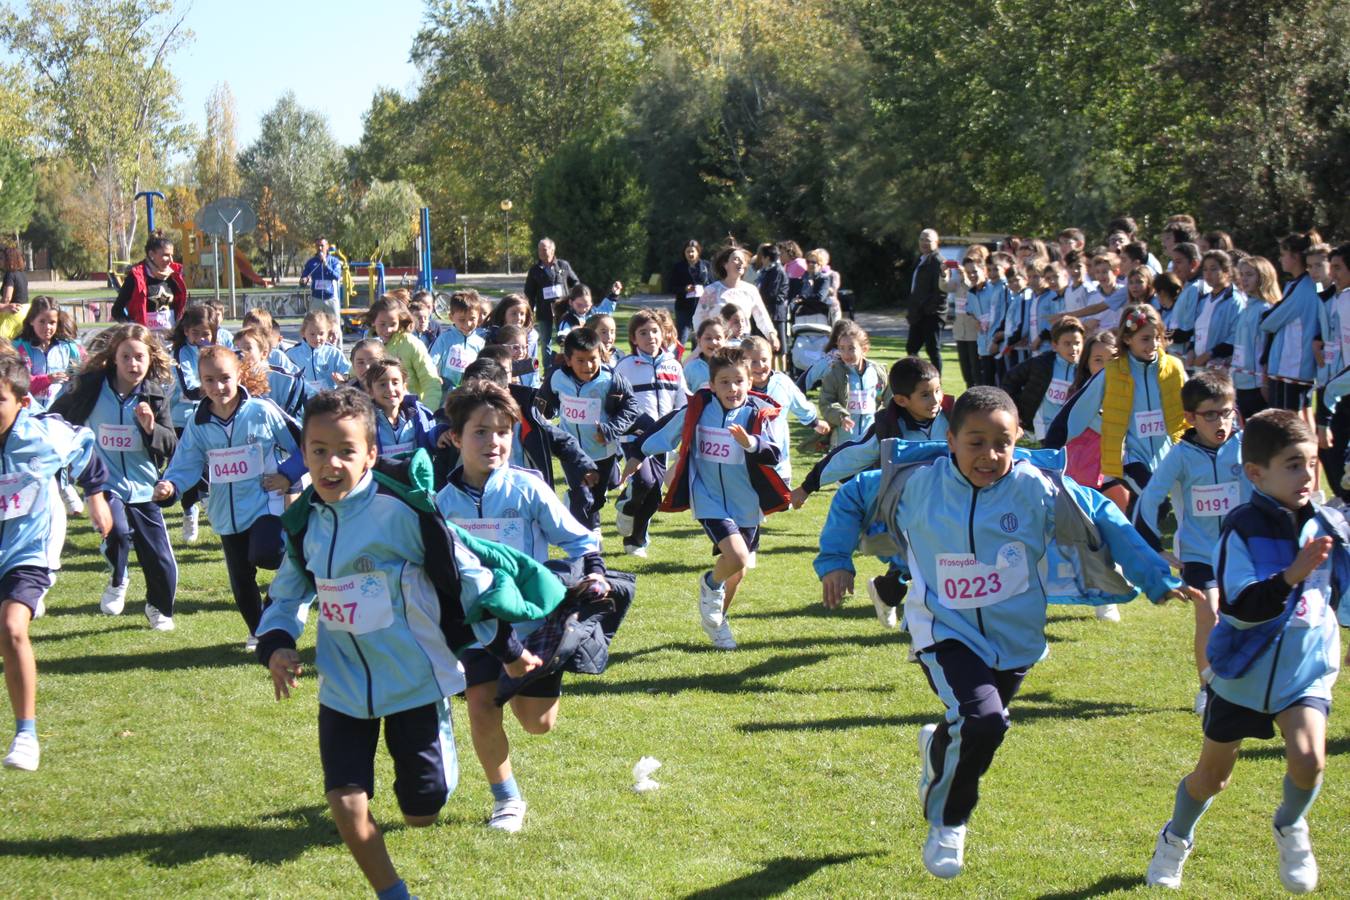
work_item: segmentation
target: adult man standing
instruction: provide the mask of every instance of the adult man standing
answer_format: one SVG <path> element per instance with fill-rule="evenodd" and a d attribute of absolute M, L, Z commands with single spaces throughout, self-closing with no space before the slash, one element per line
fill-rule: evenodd
<path fill-rule="evenodd" d="M 301 273 L 300 282 L 301 287 L 309 285 L 311 289 L 310 311 L 321 310 L 330 312 L 336 321 L 340 321 L 340 306 L 338 296 L 338 289 L 342 275 L 340 262 L 329 254 L 329 244 L 325 237 L 317 241 L 315 255 L 307 261 Z"/>
<path fill-rule="evenodd" d="M 524 292 L 534 311 L 536 325 L 539 335 L 539 346 L 546 365 L 551 357 L 551 341 L 554 329 L 553 308 L 555 303 L 566 298 L 573 287 L 580 283 L 570 264 L 565 260 L 556 258 L 555 243 L 549 238 L 545 237 L 538 242 L 538 259 L 527 273 Z"/>
<path fill-rule="evenodd" d="M 947 311 L 946 297 L 939 288 L 942 275 L 942 260 L 938 251 L 939 237 L 934 229 L 924 229 L 919 236 L 920 257 L 913 270 L 907 317 L 909 328 L 906 354 L 913 356 L 922 348 L 939 372 L 942 368 L 940 338 Z"/>

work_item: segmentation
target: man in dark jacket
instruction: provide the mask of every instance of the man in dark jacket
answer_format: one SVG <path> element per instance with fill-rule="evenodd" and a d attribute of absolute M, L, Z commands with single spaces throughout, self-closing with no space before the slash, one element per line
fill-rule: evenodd
<path fill-rule="evenodd" d="M 527 273 L 524 292 L 534 311 L 541 355 L 546 367 L 552 360 L 551 342 L 554 328 L 553 305 L 557 302 L 565 299 L 573 287 L 581 282 L 567 261 L 556 258 L 555 243 L 545 236 L 538 244 L 538 259 Z"/>
<path fill-rule="evenodd" d="M 940 338 L 947 311 L 946 295 L 939 289 L 943 268 L 941 255 L 938 251 L 939 237 L 934 229 L 924 229 L 919 236 L 920 257 L 913 270 L 907 315 L 909 330 L 906 353 L 913 357 L 922 348 L 936 368 L 941 372 L 942 362 Z"/>
<path fill-rule="evenodd" d="M 780 260 L 780 251 L 775 243 L 763 243 L 758 250 L 758 260 L 760 271 L 757 285 L 761 298 L 773 321 L 778 337 L 779 353 L 775 355 L 776 361 L 781 368 L 786 368 L 785 361 L 788 350 L 789 280 Z"/>

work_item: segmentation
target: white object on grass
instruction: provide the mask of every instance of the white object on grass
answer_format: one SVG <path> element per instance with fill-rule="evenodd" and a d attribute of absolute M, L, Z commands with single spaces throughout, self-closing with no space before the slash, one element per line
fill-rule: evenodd
<path fill-rule="evenodd" d="M 645 755 L 633 767 L 634 788 L 635 792 L 644 793 L 658 789 L 661 785 L 650 777 L 662 764 L 659 760 Z"/>

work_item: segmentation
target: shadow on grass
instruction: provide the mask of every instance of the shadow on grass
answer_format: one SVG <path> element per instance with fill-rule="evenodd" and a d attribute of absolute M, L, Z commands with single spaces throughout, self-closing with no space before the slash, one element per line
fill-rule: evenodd
<path fill-rule="evenodd" d="M 108 859 L 127 856 L 143 856 L 151 865 L 175 867 L 222 855 L 241 856 L 256 864 L 275 866 L 296 858 L 315 846 L 336 844 L 341 840 L 325 806 L 306 806 L 264 815 L 254 824 L 197 826 L 179 830 L 156 832 L 137 832 L 90 838 L 70 836 L 47 839 L 0 840 L 0 857 L 37 857 L 79 859 Z"/>
<path fill-rule="evenodd" d="M 739 672 L 644 679 L 622 682 L 602 681 L 578 681 L 568 685 L 569 694 L 576 695 L 627 694 L 673 694 L 688 690 L 698 690 L 717 693 L 736 693 L 750 690 L 781 691 L 780 687 L 760 680 L 809 666 L 830 658 L 835 654 L 820 652 L 776 655 Z"/>
<path fill-rule="evenodd" d="M 708 556 L 705 560 L 692 563 L 673 561 L 661 561 L 649 562 L 641 566 L 640 572 L 643 576 L 691 574 L 705 572 L 712 568 L 712 557 Z M 691 596 L 695 595 L 697 590 L 696 584 L 691 580 L 688 591 Z"/>
<path fill-rule="evenodd" d="M 1160 712 L 1165 710 L 1151 710 L 1126 703 L 1085 700 L 1058 700 L 1047 692 L 1025 694 L 1015 698 L 1011 707 L 1011 719 L 1014 724 L 1056 719 L 1075 720 L 1132 716 L 1148 712 Z M 933 711 L 900 716 L 852 716 L 794 721 L 747 722 L 736 726 L 737 730 L 745 733 L 846 730 L 869 727 L 902 727 L 925 724 L 937 720 L 938 710 L 935 705 Z"/>
<path fill-rule="evenodd" d="M 848 863 L 861 858 L 879 855 L 875 852 L 811 857 L 779 857 L 765 862 L 759 870 L 720 885 L 685 895 L 684 900 L 718 900 L 736 898 L 765 898 L 777 896 L 787 891 L 825 867 Z"/>
<path fill-rule="evenodd" d="M 807 636 L 777 640 L 755 641 L 742 641 L 739 645 L 740 651 L 751 651 L 763 649 L 800 649 L 842 644 L 857 647 L 893 645 L 900 646 L 907 643 L 906 636 L 897 632 L 878 632 L 860 636 L 840 635 L 815 637 Z M 609 657 L 610 666 L 616 664 L 667 651 L 675 651 L 693 654 L 724 655 L 726 651 L 718 650 L 705 642 L 699 642 L 691 635 L 690 640 L 657 644 L 635 650 L 612 652 Z M 751 613 L 732 617 L 733 624 L 737 619 L 753 618 Z M 761 615 L 765 618 L 776 618 L 776 615 Z"/>
<path fill-rule="evenodd" d="M 1049 893 L 1038 895 L 1039 900 L 1081 900 L 1131 888 L 1139 886 L 1143 883 L 1143 877 L 1138 873 L 1105 876 L 1089 886 L 1076 890 Z"/>
<path fill-rule="evenodd" d="M 252 653 L 244 652 L 242 641 L 214 645 L 134 653 L 90 655 L 41 660 L 40 667 L 43 674 L 79 675 L 141 670 L 162 671 L 178 671 L 190 668 L 213 668 L 238 665 L 257 666 L 256 658 Z"/>

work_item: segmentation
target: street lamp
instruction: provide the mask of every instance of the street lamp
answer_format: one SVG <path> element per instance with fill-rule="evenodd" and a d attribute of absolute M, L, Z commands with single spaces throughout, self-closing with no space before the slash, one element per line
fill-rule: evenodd
<path fill-rule="evenodd" d="M 500 207 L 505 216 L 506 263 L 506 274 L 511 275 L 510 235 L 509 222 L 509 214 L 514 205 L 510 199 L 505 199 L 500 202 Z"/>
<path fill-rule="evenodd" d="M 470 218 L 466 215 L 460 215 L 463 229 L 463 273 L 467 275 L 468 262 L 467 239 L 467 225 Z"/>

